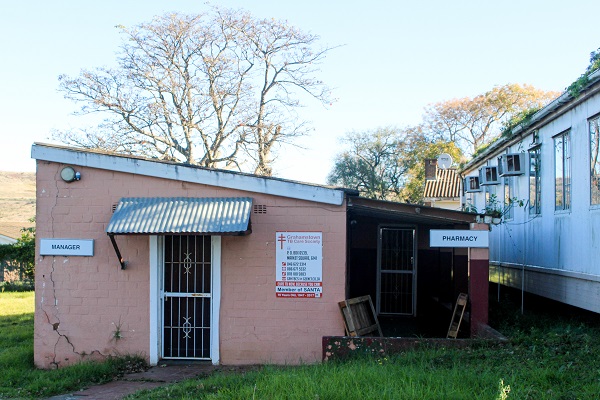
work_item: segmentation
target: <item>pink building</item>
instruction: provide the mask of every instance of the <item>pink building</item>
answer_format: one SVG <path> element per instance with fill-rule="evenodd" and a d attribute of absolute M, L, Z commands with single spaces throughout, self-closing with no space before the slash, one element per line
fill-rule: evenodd
<path fill-rule="evenodd" d="M 431 314 L 430 303 L 451 303 L 458 292 L 467 292 L 471 295 L 470 326 L 471 335 L 487 322 L 487 250 L 479 249 L 469 258 L 470 250 L 430 248 L 428 239 L 430 229 L 474 229 L 475 215 L 437 209 L 362 199 L 353 191 L 160 161 L 44 144 L 33 144 L 31 156 L 37 160 L 37 243 L 34 354 L 36 365 L 43 368 L 59 367 L 85 359 L 99 359 L 112 354 L 142 353 L 152 365 L 162 359 L 209 360 L 213 363 L 230 364 L 319 362 L 322 356 L 322 337 L 344 335 L 344 323 L 337 303 L 346 298 L 369 294 L 375 301 L 380 318 L 403 316 L 411 320 Z M 403 254 L 403 258 L 388 256 L 394 252 Z"/>

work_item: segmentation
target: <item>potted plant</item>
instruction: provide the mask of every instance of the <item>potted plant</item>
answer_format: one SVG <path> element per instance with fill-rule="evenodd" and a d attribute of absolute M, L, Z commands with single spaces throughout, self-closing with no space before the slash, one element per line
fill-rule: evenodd
<path fill-rule="evenodd" d="M 488 203 L 484 211 L 484 222 L 488 223 L 492 223 L 496 225 L 500 223 L 505 210 L 497 199 L 496 195 L 491 194 Z"/>
<path fill-rule="evenodd" d="M 469 203 L 463 206 L 463 211 L 477 213 L 477 222 L 483 222 L 489 224 L 497 225 L 501 223 L 503 218 L 510 210 L 510 209 L 516 205 L 522 208 L 526 202 L 515 197 L 508 199 L 506 203 L 500 202 L 495 194 L 491 194 L 484 209 L 478 211 L 476 207 Z"/>
<path fill-rule="evenodd" d="M 491 215 L 492 220 L 492 224 L 497 225 L 501 223 L 502 219 L 502 213 L 500 210 L 494 209 L 496 210 L 492 210 Z"/>

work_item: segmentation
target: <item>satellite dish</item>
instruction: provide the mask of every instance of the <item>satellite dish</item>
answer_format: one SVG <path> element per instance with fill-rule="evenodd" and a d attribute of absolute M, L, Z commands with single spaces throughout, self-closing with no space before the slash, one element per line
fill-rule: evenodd
<path fill-rule="evenodd" d="M 444 170 L 450 168 L 453 162 L 452 158 L 449 154 L 445 153 L 443 153 L 438 156 L 437 161 L 437 167 Z"/>

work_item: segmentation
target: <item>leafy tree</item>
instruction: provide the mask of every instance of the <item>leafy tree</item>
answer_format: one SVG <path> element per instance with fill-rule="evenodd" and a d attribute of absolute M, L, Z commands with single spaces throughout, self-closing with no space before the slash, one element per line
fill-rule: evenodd
<path fill-rule="evenodd" d="M 356 189 L 365 197 L 383 200 L 400 201 L 418 204 L 422 202 L 425 182 L 425 158 L 435 158 L 442 153 L 448 153 L 456 160 L 461 160 L 461 151 L 454 143 L 431 139 L 424 132 L 420 126 L 402 129 L 394 128 L 380 128 L 373 131 L 347 133 L 342 142 L 347 147 L 344 151 L 337 155 L 331 172 L 328 177 L 328 184 Z"/>
<path fill-rule="evenodd" d="M 472 154 L 478 147 L 489 144 L 499 136 L 504 128 L 527 116 L 557 96 L 557 93 L 541 91 L 528 85 L 510 84 L 496 87 L 485 93 L 474 98 L 455 99 L 434 104 L 427 107 L 421 124 L 400 130 L 389 128 L 368 132 L 347 134 L 343 141 L 349 148 L 338 155 L 328 179 L 328 183 L 357 189 L 366 197 L 415 203 L 422 203 L 425 180 L 425 158 L 435 158 L 442 153 L 448 153 L 457 161 L 462 161 L 463 155 Z"/>
<path fill-rule="evenodd" d="M 429 137 L 433 139 L 438 139 L 448 142 L 455 142 L 465 154 L 473 154 L 477 148 L 490 142 L 500 135 L 503 126 L 513 120 L 517 116 L 527 114 L 542 107 L 557 97 L 560 93 L 543 91 L 528 85 L 509 84 L 497 87 L 473 98 L 468 97 L 439 102 L 428 106 L 425 110 L 422 127 Z"/>
<path fill-rule="evenodd" d="M 417 135 L 413 136 L 412 145 L 408 150 L 406 156 L 408 169 L 406 173 L 407 181 L 401 193 L 401 197 L 404 202 L 415 204 L 419 204 L 423 202 L 425 182 L 425 159 L 437 158 L 440 154 L 445 153 L 449 154 L 456 162 L 460 162 L 462 158 L 462 151 L 456 146 L 455 142 L 449 142 L 438 140 L 432 140 L 421 133 L 422 137 Z"/>
<path fill-rule="evenodd" d="M 22 234 L 15 244 L 0 245 L 0 263 L 7 265 L 11 268 L 19 270 L 19 275 L 27 279 L 33 279 L 35 266 L 35 228 L 21 228 Z M 35 219 L 31 219 L 32 223 Z"/>
<path fill-rule="evenodd" d="M 394 128 L 380 128 L 373 131 L 348 133 L 341 141 L 348 148 L 336 156 L 334 166 L 327 179 L 329 184 L 356 189 L 365 197 L 383 200 L 396 200 L 402 189 L 406 167 L 403 163 L 402 156 L 402 132 Z"/>
<path fill-rule="evenodd" d="M 318 36 L 306 33 L 275 19 L 259 19 L 244 11 L 213 8 L 211 12 L 197 15 L 166 14 L 133 28 L 119 27 L 125 36 L 116 69 L 102 68 L 83 70 L 78 77 L 59 76 L 60 88 L 66 97 L 82 104 L 81 114 L 101 113 L 107 117 L 97 128 L 55 133 L 55 137 L 65 142 L 87 148 L 94 148 L 153 157 L 209 167 L 243 169 L 266 175 L 272 175 L 273 153 L 277 145 L 290 142 L 296 137 L 307 133 L 308 125 L 299 119 L 295 111 L 305 99 L 311 98 L 329 104 L 329 89 L 315 75 L 318 66 L 330 49 L 317 47 Z"/>

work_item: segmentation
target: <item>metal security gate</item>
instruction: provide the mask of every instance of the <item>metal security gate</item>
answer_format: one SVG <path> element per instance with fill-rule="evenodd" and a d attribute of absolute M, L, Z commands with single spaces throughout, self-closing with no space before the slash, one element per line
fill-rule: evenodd
<path fill-rule="evenodd" d="M 162 293 L 163 301 L 163 319 L 162 354 L 163 358 L 190 359 L 210 359 L 211 301 L 211 236 L 165 236 L 164 243 L 164 269 Z"/>
<path fill-rule="evenodd" d="M 377 299 L 377 313 L 392 315 L 415 315 L 415 283 L 416 279 L 415 270 L 415 228 L 380 228 L 378 248 L 378 276 Z"/>

